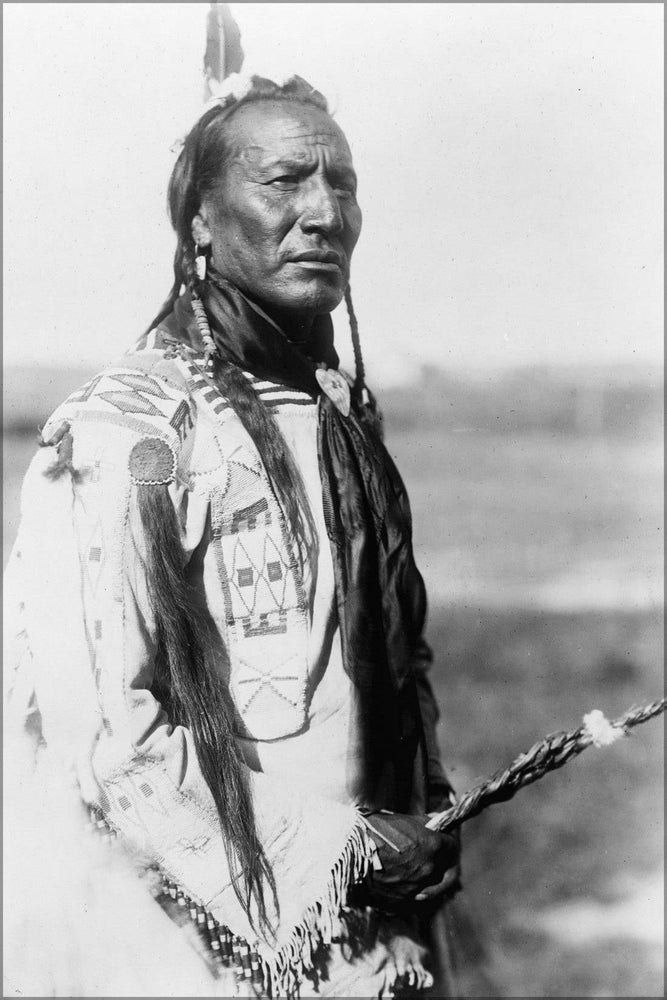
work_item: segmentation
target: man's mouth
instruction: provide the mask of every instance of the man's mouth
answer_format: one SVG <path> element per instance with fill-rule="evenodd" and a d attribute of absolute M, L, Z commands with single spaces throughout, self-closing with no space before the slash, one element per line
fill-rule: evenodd
<path fill-rule="evenodd" d="M 328 270 L 335 268 L 342 269 L 343 265 L 343 261 L 341 255 L 333 251 L 315 250 L 307 250 L 289 257 L 289 262 L 301 264 L 315 268 L 320 268 Z"/>

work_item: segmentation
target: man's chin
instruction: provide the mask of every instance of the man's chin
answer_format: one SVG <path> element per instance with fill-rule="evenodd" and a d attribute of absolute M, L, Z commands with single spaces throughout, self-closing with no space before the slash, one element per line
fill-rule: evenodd
<path fill-rule="evenodd" d="M 340 279 L 336 282 L 310 281 L 303 287 L 286 290 L 273 304 L 282 311 L 288 312 L 292 311 L 296 314 L 319 314 L 333 311 L 342 301 L 345 291 L 345 286 Z"/>
<path fill-rule="evenodd" d="M 308 287 L 304 290 L 305 298 L 309 300 L 318 312 L 329 312 L 336 308 L 343 299 L 347 282 L 347 280 L 339 273 L 334 279 L 333 275 L 311 282 Z"/>

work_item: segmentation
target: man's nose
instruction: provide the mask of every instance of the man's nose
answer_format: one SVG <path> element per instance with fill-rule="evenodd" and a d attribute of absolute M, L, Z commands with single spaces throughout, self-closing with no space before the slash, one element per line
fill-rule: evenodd
<path fill-rule="evenodd" d="M 334 190 L 325 178 L 311 176 L 310 181 L 303 193 L 304 197 L 301 215 L 301 225 L 305 232 L 320 231 L 328 235 L 338 233 L 343 230 L 344 222 L 338 198 Z"/>

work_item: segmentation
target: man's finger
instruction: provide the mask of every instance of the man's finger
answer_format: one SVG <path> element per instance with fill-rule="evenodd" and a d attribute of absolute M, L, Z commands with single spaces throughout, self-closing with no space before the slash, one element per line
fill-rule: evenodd
<path fill-rule="evenodd" d="M 449 890 L 456 882 L 458 878 L 458 873 L 456 868 L 450 868 L 445 873 L 442 879 L 437 885 L 429 886 L 421 890 L 414 898 L 419 902 L 434 898 Z"/>

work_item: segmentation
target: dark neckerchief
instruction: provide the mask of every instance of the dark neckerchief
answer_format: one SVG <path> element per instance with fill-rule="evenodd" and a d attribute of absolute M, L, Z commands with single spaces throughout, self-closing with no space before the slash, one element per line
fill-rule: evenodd
<path fill-rule="evenodd" d="M 339 362 L 333 346 L 333 327 L 329 315 L 318 317 L 311 337 L 305 345 L 294 345 L 232 285 L 216 275 L 207 281 L 201 295 L 219 356 L 255 376 L 304 391 L 319 399 L 318 450 L 325 522 L 332 549 L 344 666 L 359 692 L 364 752 L 364 806 L 407 811 L 411 800 L 416 753 L 423 740 L 412 661 L 423 630 L 426 608 L 424 584 L 413 560 L 410 510 L 406 491 L 391 458 L 359 403 L 354 401 L 349 416 L 343 416 L 322 392 L 314 374 L 318 362 L 336 368 Z M 165 325 L 196 347 L 199 339 L 188 296 L 182 296 Z"/>
<path fill-rule="evenodd" d="M 314 373 L 318 363 L 324 363 L 327 367 L 338 368 L 339 359 L 333 345 L 333 326 L 330 315 L 326 314 L 316 317 L 309 339 L 298 345 L 288 339 L 278 326 L 259 310 L 234 286 L 213 272 L 206 284 L 202 297 L 218 354 L 259 378 L 279 383 L 307 392 L 315 398 L 319 395 L 320 389 Z"/>

